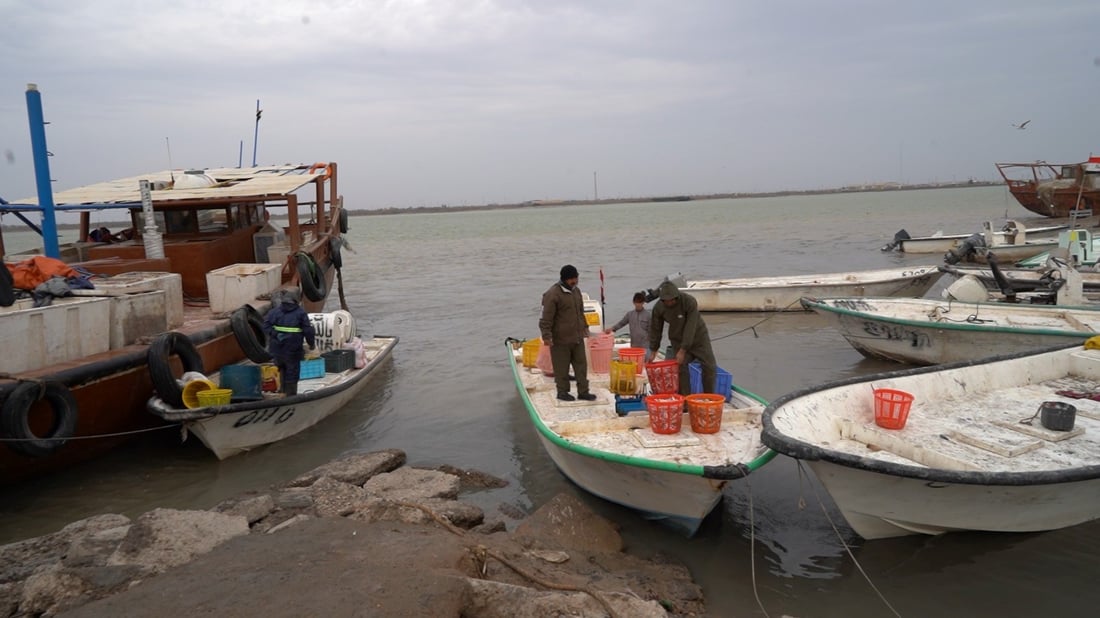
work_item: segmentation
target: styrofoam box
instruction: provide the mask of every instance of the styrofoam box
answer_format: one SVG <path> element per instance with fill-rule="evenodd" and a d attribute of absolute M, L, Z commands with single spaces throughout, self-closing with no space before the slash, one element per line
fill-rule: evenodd
<path fill-rule="evenodd" d="M 107 277 L 101 277 L 91 280 L 96 289 L 88 290 L 73 290 L 73 295 L 84 296 L 118 296 L 160 290 L 165 292 L 164 308 L 167 318 L 166 330 L 178 327 L 183 324 L 184 312 L 182 285 L 182 278 L 180 274 L 164 272 L 129 272 Z M 115 347 L 112 339 L 112 349 Z"/>
<path fill-rule="evenodd" d="M 110 319 L 111 299 L 106 297 L 93 298 L 68 297 L 55 299 L 51 305 L 34 308 L 32 299 L 23 299 L 8 307 L 0 307 L 0 318 L 4 326 L 0 330 L 0 349 L 7 352 L 0 355 L 0 373 L 14 373 L 36 369 L 53 363 L 77 359 L 81 357 L 108 351 L 110 330 L 107 326 Z"/>
<path fill-rule="evenodd" d="M 114 350 L 135 343 L 142 337 L 150 337 L 169 330 L 165 308 L 166 294 L 162 289 L 110 297 L 111 303 L 110 334 L 110 349 Z"/>
<path fill-rule="evenodd" d="M 233 311 L 242 305 L 276 289 L 281 283 L 281 264 L 259 264 L 246 263 L 235 264 L 208 272 L 206 277 L 211 312 L 218 313 Z"/>

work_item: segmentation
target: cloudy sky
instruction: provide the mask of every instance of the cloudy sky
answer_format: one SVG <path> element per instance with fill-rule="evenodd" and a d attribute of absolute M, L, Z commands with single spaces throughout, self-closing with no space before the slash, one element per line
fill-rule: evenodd
<path fill-rule="evenodd" d="M 42 92 L 54 185 L 61 189 L 158 170 L 174 168 L 236 166 L 243 143 L 245 165 L 251 165 L 256 100 L 263 109 L 257 151 L 258 163 L 338 161 L 345 200 L 350 209 L 519 202 L 540 199 L 623 197 L 826 188 L 865 182 L 996 179 L 995 161 L 1077 162 L 1100 149 L 1100 3 L 1095 0 L 834 1 L 646 0 L 378 0 L 246 1 L 0 0 L 0 195 L 10 200 L 35 193 L 24 91 L 32 81 Z"/>

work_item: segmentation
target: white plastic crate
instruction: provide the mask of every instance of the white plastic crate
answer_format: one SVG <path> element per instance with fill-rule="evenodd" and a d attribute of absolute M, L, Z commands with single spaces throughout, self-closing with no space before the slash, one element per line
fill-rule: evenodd
<path fill-rule="evenodd" d="M 270 293 L 280 285 L 282 264 L 235 264 L 208 272 L 206 276 L 211 312 L 220 313 L 233 311 L 242 305 L 253 301 L 262 295 Z"/>

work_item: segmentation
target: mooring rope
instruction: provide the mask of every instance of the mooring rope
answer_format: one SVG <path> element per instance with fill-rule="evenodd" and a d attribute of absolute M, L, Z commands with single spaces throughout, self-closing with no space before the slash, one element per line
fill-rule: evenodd
<path fill-rule="evenodd" d="M 0 438 L 0 442 L 24 442 L 59 441 L 82 440 L 98 439 L 140 434 L 167 429 L 176 429 L 182 425 L 179 423 L 158 427 L 122 432 L 84 436 L 75 436 L 64 438 Z"/>
<path fill-rule="evenodd" d="M 759 608 L 766 618 L 771 618 L 766 610 L 759 595 L 756 576 L 755 561 L 755 534 L 754 511 L 754 504 L 751 486 L 750 477 L 745 477 L 749 502 L 750 536 L 750 567 L 752 586 L 755 599 Z"/>
<path fill-rule="evenodd" d="M 849 544 L 845 541 L 838 528 L 830 516 L 821 497 L 813 483 L 807 482 L 813 492 L 826 519 L 832 528 L 834 533 L 848 555 L 862 576 L 882 602 L 891 612 L 896 618 L 901 618 L 901 614 L 893 607 L 874 583 L 854 555 Z M 802 488 L 803 460 L 796 460 L 799 471 L 800 483 L 800 492 L 799 499 L 800 509 L 804 506 L 805 502 L 801 494 Z"/>

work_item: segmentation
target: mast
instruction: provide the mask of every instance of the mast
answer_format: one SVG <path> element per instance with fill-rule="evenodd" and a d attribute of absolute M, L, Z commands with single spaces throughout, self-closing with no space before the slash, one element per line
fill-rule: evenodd
<path fill-rule="evenodd" d="M 45 255 L 57 259 L 61 259 L 48 160 L 49 154 L 46 146 L 45 127 L 40 94 L 35 83 L 27 83 L 26 99 L 38 198 L 38 202 L 42 215 L 42 225 L 43 247 Z"/>
<path fill-rule="evenodd" d="M 257 100 L 256 105 L 256 110 L 254 134 L 254 145 L 252 161 L 252 167 L 256 167 L 256 163 L 258 142 L 258 128 L 262 113 L 260 106 L 260 100 Z"/>

